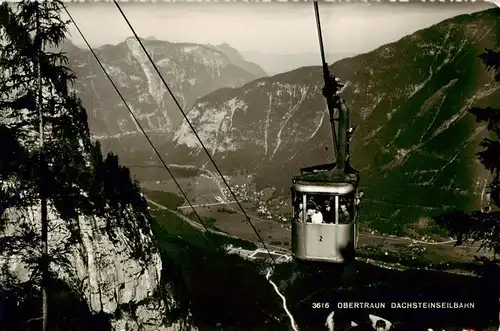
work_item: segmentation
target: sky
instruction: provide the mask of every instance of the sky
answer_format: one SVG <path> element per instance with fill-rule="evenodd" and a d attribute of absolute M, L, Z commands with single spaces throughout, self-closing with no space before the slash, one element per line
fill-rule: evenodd
<path fill-rule="evenodd" d="M 174 42 L 191 42 L 205 44 L 216 44 L 227 43 L 241 51 L 257 51 L 282 54 L 318 52 L 318 45 L 316 27 L 312 3 L 147 3 L 122 3 L 120 5 L 139 36 Z M 330 3 L 320 4 L 320 12 L 326 51 L 331 52 L 364 53 L 390 42 L 396 41 L 406 35 L 427 27 L 454 16 L 492 8 L 491 4 L 481 2 L 471 3 L 422 4 Z M 66 6 L 92 47 L 120 43 L 132 34 L 115 5 L 111 3 L 73 3 Z M 75 28 L 72 24 L 70 28 L 71 39 L 77 46 L 86 47 Z"/>

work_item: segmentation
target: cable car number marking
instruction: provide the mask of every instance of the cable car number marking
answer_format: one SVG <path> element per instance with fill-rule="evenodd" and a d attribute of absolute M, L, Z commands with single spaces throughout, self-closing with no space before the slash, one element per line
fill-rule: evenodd
<path fill-rule="evenodd" d="M 319 238 L 319 242 L 322 242 L 322 238 L 323 239 L 321 235 Z"/>

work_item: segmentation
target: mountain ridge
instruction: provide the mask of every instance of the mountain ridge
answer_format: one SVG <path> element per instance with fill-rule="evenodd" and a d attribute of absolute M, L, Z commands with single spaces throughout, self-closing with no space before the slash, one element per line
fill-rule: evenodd
<path fill-rule="evenodd" d="M 279 53 L 269 53 L 257 51 L 241 51 L 241 54 L 250 61 L 259 65 L 271 76 L 285 72 L 291 71 L 299 67 L 321 65 L 321 59 L 319 53 L 310 52 L 300 53 L 281 54 Z M 333 63 L 344 58 L 354 57 L 357 53 L 349 52 L 335 52 L 333 53 L 326 53 L 325 55 L 328 63 Z"/>
<path fill-rule="evenodd" d="M 115 45 L 104 45 L 94 50 L 97 55 L 145 130 L 150 133 L 154 142 L 160 145 L 168 144 L 174 129 L 182 121 L 182 115 L 140 46 L 134 38 L 129 38 Z M 198 98 L 221 87 L 240 86 L 255 78 L 252 74 L 231 62 L 230 58 L 221 51 L 201 44 L 189 43 L 173 43 L 165 41 L 141 39 L 181 106 L 186 110 Z M 88 111 L 89 123 L 94 137 L 101 140 L 104 150 L 113 150 L 125 158 L 131 153 L 141 153 L 145 145 L 141 132 L 102 71 L 88 50 L 65 46 L 68 50 L 69 65 L 75 72 L 78 78 L 74 86 Z"/>
<path fill-rule="evenodd" d="M 226 43 L 215 45 L 207 44 L 207 46 L 218 50 L 224 54 L 229 58 L 231 62 L 240 67 L 253 74 L 256 79 L 263 77 L 268 76 L 266 72 L 258 65 L 253 62 L 248 62 L 250 61 L 245 60 L 244 56 L 237 50 Z"/>
<path fill-rule="evenodd" d="M 499 46 L 498 8 L 477 13 L 461 15 L 416 32 L 397 41 L 380 47 L 371 52 L 338 61 L 330 67 L 332 72 L 347 83 L 342 93 L 352 111 L 351 122 L 357 126 L 352 143 L 352 162 L 362 171 L 362 182 L 371 201 L 364 208 L 366 217 L 374 224 L 389 231 L 401 231 L 404 224 L 435 213 L 458 207 L 468 209 L 478 207 L 484 174 L 474 156 L 484 128 L 476 125 L 473 118 L 466 116 L 468 108 L 473 105 L 498 102 L 499 90 L 497 85 L 492 85 L 492 76 L 483 67 L 477 56 L 487 48 Z M 284 193 L 292 175 L 301 167 L 331 161 L 330 137 L 325 101 L 321 94 L 322 82 L 320 67 L 304 67 L 293 71 L 254 81 L 232 91 L 216 91 L 198 100 L 190 111 L 190 119 L 221 168 L 228 172 L 255 173 L 258 187 L 272 186 Z M 184 122 L 174 135 L 175 149 L 171 152 L 174 157 L 185 158 L 174 163 L 203 164 L 201 150 L 196 146 Z M 395 225 L 390 222 L 393 213 L 401 214 L 398 204 L 406 206 L 408 218 Z M 466 171 L 469 176 L 457 176 L 460 171 Z M 412 192 L 410 196 L 402 196 L 403 191 Z M 381 204 L 392 206 L 381 211 Z"/>

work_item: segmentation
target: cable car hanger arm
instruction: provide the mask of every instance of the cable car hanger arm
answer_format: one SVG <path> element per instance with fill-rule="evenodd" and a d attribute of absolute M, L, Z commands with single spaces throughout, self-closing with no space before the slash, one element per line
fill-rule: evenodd
<path fill-rule="evenodd" d="M 333 144 L 335 149 L 336 169 L 344 170 L 345 166 L 346 151 L 345 153 L 347 123 L 348 117 L 347 110 L 345 106 L 338 95 L 339 90 L 343 87 L 342 83 L 338 81 L 336 77 L 330 74 L 328 66 L 325 56 L 319 12 L 317 0 L 314 0 L 313 4 L 314 4 L 315 15 L 322 63 L 324 86 L 322 93 L 326 99 L 328 108 L 332 132 Z M 339 115 L 338 120 L 339 124 L 338 133 L 338 137 L 336 132 L 334 115 L 335 109 L 339 109 Z"/>

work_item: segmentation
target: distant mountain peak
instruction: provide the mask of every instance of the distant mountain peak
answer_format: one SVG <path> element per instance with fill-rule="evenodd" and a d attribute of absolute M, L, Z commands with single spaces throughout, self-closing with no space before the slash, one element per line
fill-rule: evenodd
<path fill-rule="evenodd" d="M 163 145 L 169 142 L 175 128 L 180 123 L 182 116 L 155 70 L 134 36 L 130 37 L 116 45 L 105 45 L 98 48 L 98 55 L 104 67 L 147 132 L 161 141 Z M 141 39 L 180 105 L 187 111 L 196 100 L 218 89 L 229 87 L 239 87 L 255 79 L 256 75 L 235 63 L 221 50 L 201 44 L 189 43 L 175 43 L 149 38 Z M 142 135 L 134 120 L 129 116 L 127 110 L 101 70 L 92 59 L 88 51 L 75 49 L 68 57 L 70 65 L 78 77 L 74 87 L 88 112 L 89 123 L 95 138 L 100 139 L 104 150 L 112 149 L 124 159 L 150 148 L 144 146 L 144 141 L 136 138 Z"/>
<path fill-rule="evenodd" d="M 264 69 L 269 75 L 273 75 L 290 71 L 305 66 L 317 66 L 321 65 L 321 58 L 319 52 L 287 53 L 279 53 L 255 51 L 243 51 L 242 55 L 249 61 L 256 63 Z M 343 52 L 338 52 L 336 53 L 326 53 L 326 61 L 331 64 L 341 59 L 351 57 L 356 55 L 355 53 Z"/>
<path fill-rule="evenodd" d="M 206 46 L 219 51 L 229 58 L 232 63 L 240 67 L 253 74 L 255 78 L 259 78 L 268 76 L 266 72 L 257 64 L 253 62 L 247 61 L 241 53 L 236 49 L 229 44 L 225 42 L 218 45 L 206 44 Z"/>

